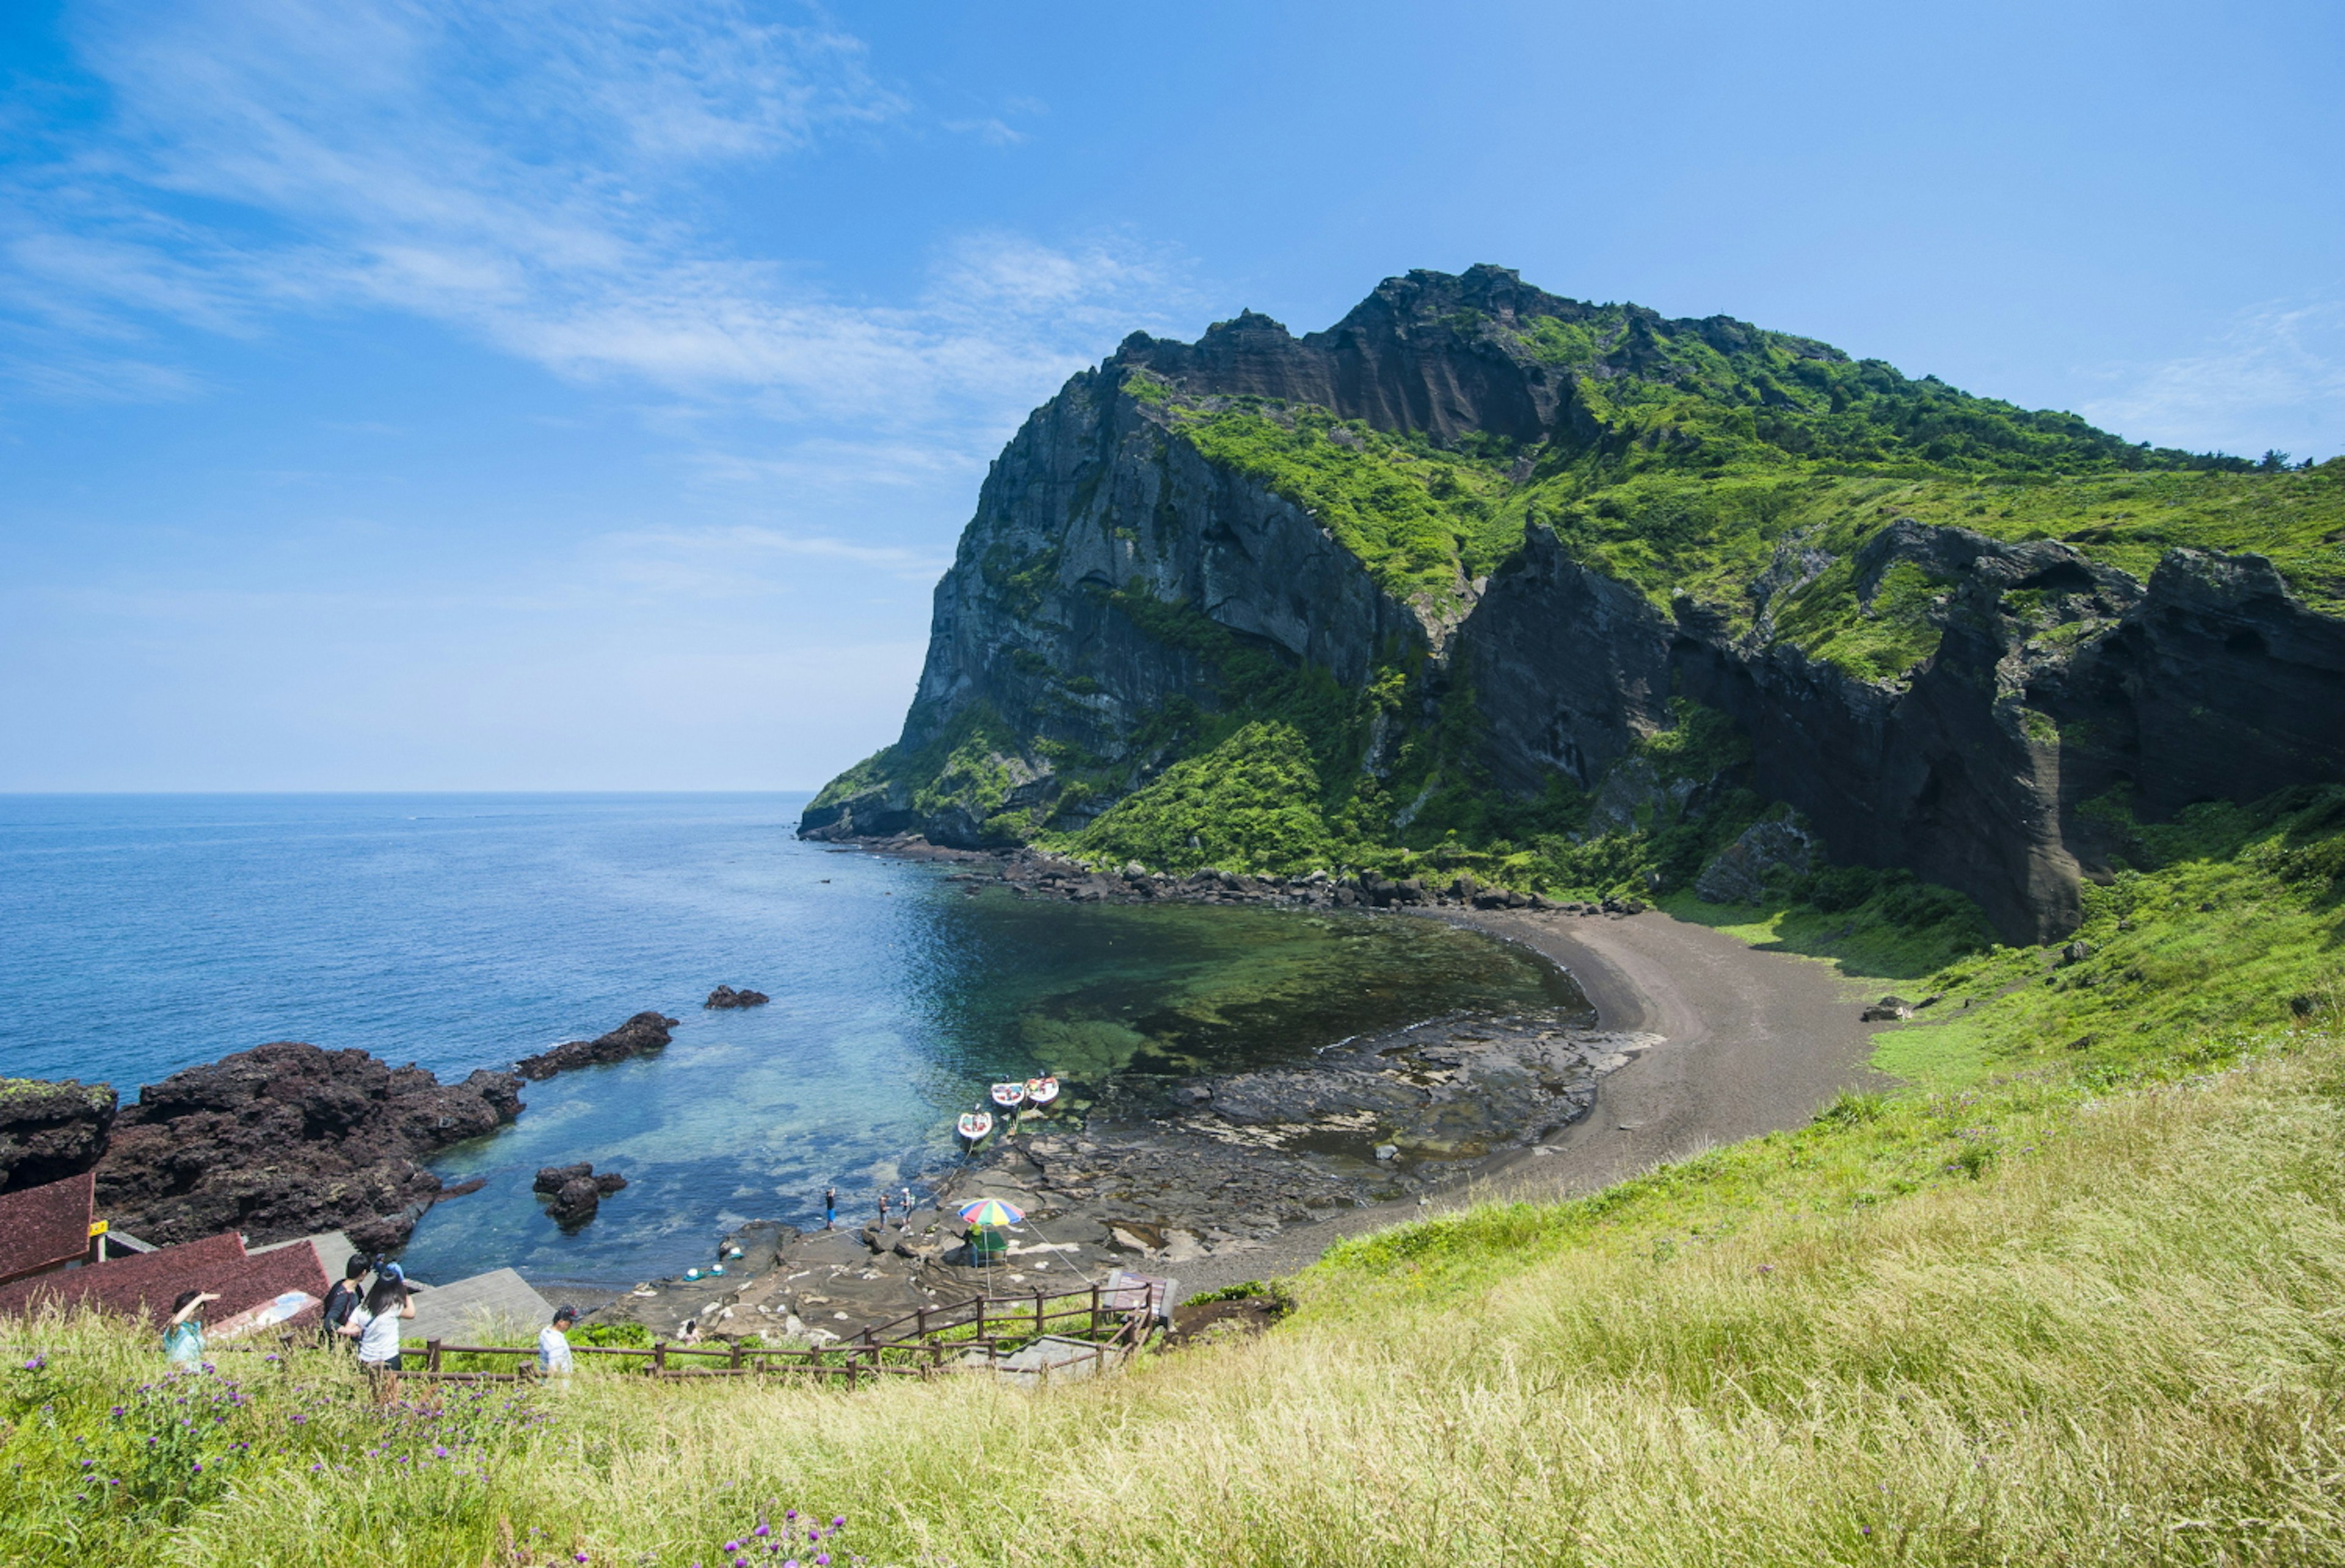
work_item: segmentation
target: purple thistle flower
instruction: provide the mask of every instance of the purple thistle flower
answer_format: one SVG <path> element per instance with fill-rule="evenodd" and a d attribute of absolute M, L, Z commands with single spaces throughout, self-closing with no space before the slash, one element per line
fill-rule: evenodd
<path fill-rule="evenodd" d="M 830 1526 L 834 1529 L 843 1528 L 847 1522 L 846 1516 L 840 1515 L 833 1517 Z"/>
<path fill-rule="evenodd" d="M 793 1508 L 786 1511 L 786 1521 L 795 1522 L 798 1516 L 798 1512 Z"/>
<path fill-rule="evenodd" d="M 752 1533 L 756 1537 L 762 1538 L 770 1534 L 770 1527 L 767 1523 L 761 1522 L 756 1526 Z"/>

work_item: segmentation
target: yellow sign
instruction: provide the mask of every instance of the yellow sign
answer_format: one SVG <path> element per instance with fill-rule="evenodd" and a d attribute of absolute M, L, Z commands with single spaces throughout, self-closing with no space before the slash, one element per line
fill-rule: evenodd
<path fill-rule="evenodd" d="M 104 1219 L 92 1221 L 89 1226 L 88 1232 L 89 1237 L 95 1238 L 107 1234 L 108 1229 L 108 1222 Z"/>

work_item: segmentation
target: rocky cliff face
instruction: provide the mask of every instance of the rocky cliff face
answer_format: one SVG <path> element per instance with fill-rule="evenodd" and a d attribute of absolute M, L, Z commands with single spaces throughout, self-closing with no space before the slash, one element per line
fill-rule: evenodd
<path fill-rule="evenodd" d="M 1428 803 L 1464 781 L 1520 799 L 1568 788 L 1599 797 L 1578 838 L 1631 826 L 1634 803 L 1604 814 L 1622 763 L 1674 723 L 1673 698 L 1727 714 L 1750 747 L 1740 784 L 1799 813 L 1833 861 L 1905 868 L 1974 897 L 2008 940 L 2043 940 L 2075 925 L 2081 878 L 2105 874 L 2107 853 L 2083 804 L 2123 785 L 2145 814 L 2345 776 L 2345 621 L 2312 605 L 2260 554 L 2137 545 L 2110 504 L 2068 543 L 2005 519 L 2069 473 L 2220 475 L 2221 462 L 2132 448 L 2066 415 L 2029 414 L 1723 318 L 1691 322 L 1549 297 L 1498 268 L 1390 279 L 1334 329 L 1301 338 L 1251 312 L 1187 345 L 1136 337 L 1035 413 L 994 465 L 937 600 L 929 658 L 898 745 L 832 784 L 803 819 L 808 837 L 918 834 L 963 846 L 1077 832 L 1217 733 L 1210 720 L 1251 701 L 1233 672 L 1248 653 L 1324 680 L 1356 703 L 1350 749 L 1321 743 L 1320 771 L 1357 831 L 1410 844 Z M 2289 558 L 2316 575 L 2344 529 Z M 2310 480 L 2285 492 L 2299 511 L 2337 504 Z M 1495 571 L 1474 566 L 1475 537 L 1505 545 Z M 1379 533 L 1386 517 L 1434 520 L 1407 535 Z"/>

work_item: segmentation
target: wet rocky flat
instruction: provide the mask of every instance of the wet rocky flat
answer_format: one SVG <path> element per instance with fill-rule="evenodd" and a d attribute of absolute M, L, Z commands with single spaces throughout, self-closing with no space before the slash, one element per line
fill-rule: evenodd
<path fill-rule="evenodd" d="M 1120 1267 L 1173 1276 L 1185 1262 L 1268 1249 L 1283 1230 L 1349 1209 L 1410 1197 L 1470 1176 L 1484 1159 L 1538 1145 L 1590 1112 L 1600 1080 L 1657 1042 L 1654 1036 L 1594 1029 L 1587 1011 L 1550 1009 L 1504 1015 L 1460 1014 L 1336 1044 L 1291 1063 L 1188 1079 L 1121 1078 L 1101 1087 L 1086 1115 L 1032 1118 L 978 1148 L 935 1183 L 935 1206 L 878 1222 L 813 1234 L 764 1221 L 726 1239 L 726 1275 L 649 1282 L 599 1311 L 596 1320 L 639 1321 L 665 1339 L 742 1336 L 822 1342 L 927 1308 L 949 1306 L 975 1296 L 1080 1290 Z M 1000 1263 L 973 1267 L 952 1211 L 982 1197 L 1000 1197 L 1026 1213 Z"/>

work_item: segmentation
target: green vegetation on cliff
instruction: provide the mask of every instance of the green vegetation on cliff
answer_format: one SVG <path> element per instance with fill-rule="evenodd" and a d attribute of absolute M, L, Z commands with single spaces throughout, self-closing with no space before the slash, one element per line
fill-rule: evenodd
<path fill-rule="evenodd" d="M 1363 562 L 1387 594 L 1436 615 L 1459 604 L 1462 585 L 1492 571 L 1519 542 L 1522 521 L 1509 510 L 1502 443 L 1452 452 L 1306 407 L 1292 408 L 1253 400 L 1213 400 L 1204 408 L 1182 408 L 1179 430 L 1208 460 L 1252 478 L 1301 507 Z"/>
<path fill-rule="evenodd" d="M 2246 467 L 2240 460 L 2132 445 L 2070 413 L 2032 410 L 1963 392 L 1932 377 L 1910 379 L 1882 360 L 1854 360 L 1827 345 L 1723 319 L 1672 322 L 1632 306 L 1573 307 L 1573 316 L 1530 315 L 1510 331 L 1495 322 L 1458 322 L 1455 329 L 1497 340 L 1533 359 L 1573 370 L 1571 433 L 1556 443 L 1548 462 L 1568 464 L 1591 458 L 1614 470 L 1693 466 L 1711 470 L 1797 462 L 1854 469 L 1905 467 L 1961 473 L 2077 474 L 2094 471 Z"/>

